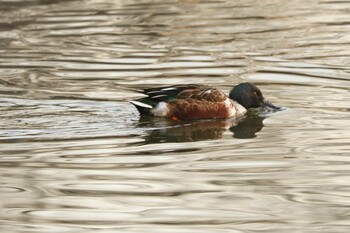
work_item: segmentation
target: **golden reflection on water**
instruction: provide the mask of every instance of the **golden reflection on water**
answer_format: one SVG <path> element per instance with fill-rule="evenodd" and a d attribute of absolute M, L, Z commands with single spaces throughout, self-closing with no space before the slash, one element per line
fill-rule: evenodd
<path fill-rule="evenodd" d="M 109 1 L 105 0 L 65 1 L 14 0 L 1 2 L 0 42 L 0 232 L 187 232 L 326 232 L 349 232 L 349 142 L 350 85 L 348 50 L 349 3 L 344 1 L 249 1 Z M 143 88 L 187 83 L 210 84 L 227 91 L 235 84 L 244 81 L 256 82 L 267 98 L 278 105 L 289 107 L 286 111 L 271 113 L 249 111 L 244 118 L 214 121 L 177 122 L 164 119 L 140 117 L 128 100 L 140 97 L 138 90 Z"/>

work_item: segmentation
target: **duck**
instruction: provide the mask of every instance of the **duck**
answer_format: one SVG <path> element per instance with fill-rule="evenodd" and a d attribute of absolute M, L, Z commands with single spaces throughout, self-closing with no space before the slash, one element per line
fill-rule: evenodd
<path fill-rule="evenodd" d="M 245 82 L 234 86 L 228 95 L 217 88 L 210 86 L 193 84 L 177 85 L 155 88 L 142 89 L 142 91 L 147 97 L 142 98 L 130 101 L 136 108 L 141 115 L 145 115 L 159 117 L 166 117 L 175 120 L 219 119 L 223 119 L 242 116 L 251 108 L 268 108 L 275 111 L 283 110 L 283 107 L 277 106 L 266 100 L 261 91 L 257 86 L 249 82 Z"/>

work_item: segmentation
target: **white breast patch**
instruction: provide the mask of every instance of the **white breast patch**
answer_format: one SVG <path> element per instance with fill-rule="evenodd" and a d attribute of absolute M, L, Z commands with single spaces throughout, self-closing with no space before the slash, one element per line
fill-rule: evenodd
<path fill-rule="evenodd" d="M 225 104 L 229 112 L 229 117 L 232 117 L 242 115 L 247 111 L 245 108 L 235 101 L 232 100 L 228 98 L 225 100 Z"/>

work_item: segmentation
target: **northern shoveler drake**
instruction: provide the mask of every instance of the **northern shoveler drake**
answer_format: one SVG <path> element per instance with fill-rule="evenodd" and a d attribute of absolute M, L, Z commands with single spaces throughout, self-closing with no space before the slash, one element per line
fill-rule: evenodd
<path fill-rule="evenodd" d="M 175 120 L 211 119 L 221 119 L 239 116 L 244 114 L 249 108 L 266 107 L 276 110 L 281 110 L 282 108 L 274 105 L 265 99 L 260 90 L 253 83 L 241 83 L 236 86 L 230 91 L 229 96 L 216 88 L 204 85 L 197 85 L 193 84 L 187 85 L 179 85 L 160 88 L 156 88 L 144 89 L 143 92 L 147 97 L 131 101 L 130 101 L 137 109 L 141 115 L 147 115 L 163 117 L 169 117 Z"/>

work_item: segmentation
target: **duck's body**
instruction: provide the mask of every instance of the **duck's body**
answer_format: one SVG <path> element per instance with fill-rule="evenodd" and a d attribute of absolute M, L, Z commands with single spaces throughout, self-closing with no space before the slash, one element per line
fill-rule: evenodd
<path fill-rule="evenodd" d="M 248 108 L 261 106 L 264 103 L 268 103 L 264 99 L 259 89 L 251 83 L 242 83 L 232 89 L 229 96 L 216 88 L 203 85 L 180 85 L 161 88 L 155 88 L 143 90 L 147 97 L 132 101 L 131 102 L 138 110 L 141 114 L 163 117 L 169 117 L 175 119 L 185 120 L 202 119 L 221 119 L 240 116 L 244 114 Z"/>

